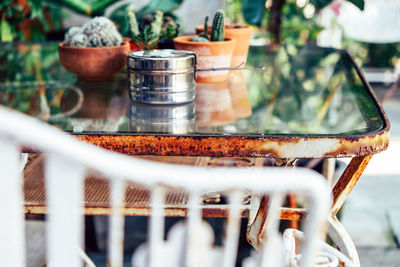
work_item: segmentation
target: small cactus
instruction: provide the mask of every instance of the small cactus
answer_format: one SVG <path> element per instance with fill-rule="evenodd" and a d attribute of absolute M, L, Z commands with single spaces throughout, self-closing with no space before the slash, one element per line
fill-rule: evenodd
<path fill-rule="evenodd" d="M 87 47 L 89 46 L 89 42 L 87 36 L 85 34 L 81 33 L 77 33 L 72 37 L 70 43 L 69 41 L 70 46 L 81 47 Z"/>
<path fill-rule="evenodd" d="M 208 18 L 210 17 L 206 16 L 204 26 L 204 32 L 201 33 L 200 32 L 199 37 L 203 37 L 204 38 L 209 39 L 208 36 Z"/>
<path fill-rule="evenodd" d="M 195 42 L 223 41 L 225 40 L 224 23 L 224 11 L 222 10 L 218 10 L 215 15 L 213 19 L 213 23 L 210 37 L 209 39 L 208 32 L 208 16 L 206 16 L 204 26 L 204 32 L 200 33 L 199 36 L 194 37 L 189 40 Z"/>
<path fill-rule="evenodd" d="M 81 27 L 71 27 L 65 36 L 65 42 L 67 46 L 92 47 L 113 46 L 117 46 L 121 44 L 122 40 L 122 36 L 120 35 L 112 21 L 105 17 L 96 17 Z"/>
<path fill-rule="evenodd" d="M 222 10 L 218 10 L 215 15 L 213 21 L 213 22 L 210 41 L 223 41 L 225 40 L 224 23 L 224 11 Z"/>

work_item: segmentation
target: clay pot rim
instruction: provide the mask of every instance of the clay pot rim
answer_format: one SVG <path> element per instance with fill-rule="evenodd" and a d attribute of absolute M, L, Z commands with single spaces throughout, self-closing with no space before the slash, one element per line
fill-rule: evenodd
<path fill-rule="evenodd" d="M 202 46 L 206 45 L 210 46 L 214 45 L 217 46 L 224 46 L 228 44 L 236 44 L 236 40 L 228 38 L 224 38 L 226 39 L 223 41 L 218 41 L 202 42 L 198 42 L 188 41 L 192 38 L 197 36 L 199 35 L 185 35 L 183 36 L 179 36 L 174 38 L 173 41 L 177 43 L 192 45 L 197 46 Z"/>
<path fill-rule="evenodd" d="M 128 40 L 123 40 L 120 45 L 116 46 L 112 46 L 94 47 L 82 47 L 66 46 L 64 41 L 59 44 L 59 48 L 61 48 L 67 50 L 90 50 L 94 51 L 104 49 L 112 50 L 116 49 L 120 49 L 122 47 L 128 46 L 129 48 L 129 44 Z"/>
<path fill-rule="evenodd" d="M 225 31 L 249 32 L 247 31 L 253 32 L 253 30 L 252 26 L 248 25 L 232 24 L 228 24 L 224 26 Z M 199 25 L 194 29 L 204 31 L 204 24 L 203 25 Z M 209 31 L 211 31 L 212 27 L 212 25 L 208 25 L 209 27 Z M 236 26 L 241 26 L 241 28 L 233 28 Z"/>

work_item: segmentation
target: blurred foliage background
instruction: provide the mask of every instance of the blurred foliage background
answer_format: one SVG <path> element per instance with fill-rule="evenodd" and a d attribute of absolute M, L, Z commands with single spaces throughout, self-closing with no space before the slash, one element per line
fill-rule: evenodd
<path fill-rule="evenodd" d="M 316 22 L 319 11 L 334 0 L 224 0 L 223 4 L 229 21 L 240 24 L 253 24 L 257 29 L 255 38 L 263 38 L 267 40 L 267 44 L 276 44 L 285 43 L 298 45 L 315 44 L 318 34 L 324 29 Z M 78 14 L 84 14 L 90 16 L 104 15 L 106 9 L 117 2 L 117 0 L 84 0 L 80 1 L 72 0 L 2 0 L 0 4 L 0 41 L 31 41 L 62 40 L 64 33 L 63 20 L 67 18 L 66 9 Z M 343 47 L 348 50 L 357 58 L 357 62 L 364 66 L 377 67 L 392 67 L 396 65 L 400 56 L 400 44 L 376 44 L 360 43 L 344 38 Z M 185 0 L 150 0 L 144 7 L 137 11 L 138 17 L 142 17 L 160 10 L 177 20 L 180 20 L 173 13 Z M 109 17 L 117 23 L 122 34 L 125 35 L 127 31 L 127 10 L 130 4 L 126 3 L 113 10 Z M 348 0 L 363 10 L 363 0 Z"/>

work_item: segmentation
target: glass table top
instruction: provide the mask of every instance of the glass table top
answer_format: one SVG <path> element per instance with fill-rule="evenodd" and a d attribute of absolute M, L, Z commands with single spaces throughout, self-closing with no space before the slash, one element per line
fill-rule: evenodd
<path fill-rule="evenodd" d="M 0 104 L 4 105 L 44 120 L 66 131 L 81 134 L 179 135 L 229 136 L 336 136 L 363 135 L 377 132 L 387 127 L 385 118 L 376 101 L 362 80 L 355 65 L 346 52 L 333 49 L 310 46 L 301 47 L 283 46 L 278 51 L 267 51 L 265 47 L 251 47 L 247 66 L 265 66 L 265 70 L 249 70 L 231 71 L 228 80 L 224 82 L 196 84 L 196 101 L 179 105 L 153 105 L 137 103 L 130 100 L 128 89 L 127 72 L 119 73 L 112 80 L 104 82 L 90 82 L 78 81 L 74 75 L 66 71 L 59 63 L 57 43 L 35 44 L 12 44 L 2 43 L 0 47 Z"/>

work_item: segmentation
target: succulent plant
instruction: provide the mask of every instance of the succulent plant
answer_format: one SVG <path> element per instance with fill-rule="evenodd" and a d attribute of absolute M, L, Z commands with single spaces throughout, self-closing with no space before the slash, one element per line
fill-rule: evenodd
<path fill-rule="evenodd" d="M 86 35 L 82 33 L 78 33 L 74 35 L 73 34 L 71 41 L 69 42 L 69 46 L 83 47 L 87 47 L 89 43 L 88 39 Z"/>
<path fill-rule="evenodd" d="M 136 18 L 135 13 L 131 10 L 129 10 L 128 13 L 129 22 L 131 35 L 132 40 L 135 45 L 139 47 L 139 49 L 144 50 L 152 49 L 156 47 L 159 41 L 163 22 L 163 12 L 157 11 L 152 22 L 149 17 L 146 25 L 146 22 L 139 24 Z"/>
<path fill-rule="evenodd" d="M 213 19 L 213 23 L 211 33 L 209 38 L 208 33 L 208 16 L 206 16 L 204 26 L 204 31 L 197 36 L 190 39 L 190 41 L 196 42 L 223 41 L 225 40 L 224 21 L 224 11 L 222 10 L 218 10 L 215 15 Z"/>
<path fill-rule="evenodd" d="M 116 46 L 120 45 L 122 41 L 122 36 L 120 35 L 112 21 L 105 17 L 96 17 L 81 27 L 73 27 L 69 29 L 65 36 L 65 44 L 68 46 L 91 47 Z"/>
<path fill-rule="evenodd" d="M 179 35 L 181 31 L 181 24 L 177 22 L 175 22 L 173 18 L 169 16 L 164 16 L 163 20 L 163 24 L 161 30 L 160 36 L 160 40 L 171 40 Z"/>

